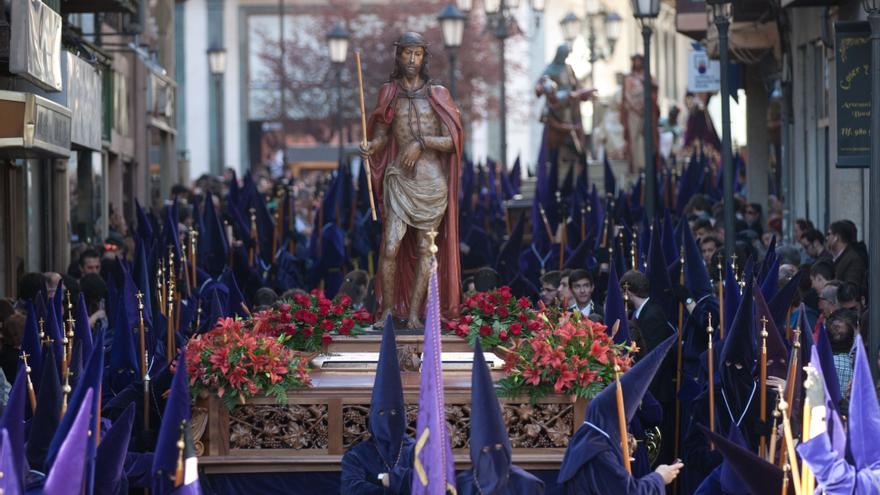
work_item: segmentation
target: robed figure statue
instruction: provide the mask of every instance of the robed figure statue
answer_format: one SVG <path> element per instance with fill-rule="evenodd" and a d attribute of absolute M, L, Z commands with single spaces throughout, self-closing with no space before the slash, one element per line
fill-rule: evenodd
<path fill-rule="evenodd" d="M 460 271 L 457 203 L 463 141 L 463 130 L 459 111 L 446 88 L 432 82 L 427 72 L 428 44 L 420 34 L 407 31 L 395 44 L 395 66 L 389 80 L 380 88 L 377 106 L 370 115 L 367 126 L 369 141 L 361 145 L 361 153 L 371 156 L 373 189 L 376 193 L 383 225 L 380 252 L 380 268 L 375 280 L 375 288 L 381 309 L 376 322 L 383 322 L 388 314 L 407 319 L 408 328 L 421 328 L 420 320 L 430 272 L 430 232 L 437 232 L 438 266 L 442 314 L 446 318 L 456 317 L 460 300 Z"/>

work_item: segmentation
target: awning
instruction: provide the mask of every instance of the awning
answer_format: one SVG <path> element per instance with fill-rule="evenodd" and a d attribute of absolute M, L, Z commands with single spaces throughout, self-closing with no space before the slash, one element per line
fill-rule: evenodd
<path fill-rule="evenodd" d="M 65 107 L 33 93 L 6 91 L 0 91 L 0 115 L 4 116 L 0 121 L 0 156 L 8 158 L 66 158 L 70 156 L 71 134 L 71 111 Z"/>
<path fill-rule="evenodd" d="M 758 23 L 754 22 L 735 22 L 730 25 L 728 44 L 731 61 L 737 61 L 747 65 L 755 64 L 761 60 L 770 50 L 777 60 L 781 59 L 782 53 L 777 25 L 773 22 Z M 705 43 L 707 51 L 712 58 L 719 58 L 718 32 L 714 24 L 710 22 Z"/>

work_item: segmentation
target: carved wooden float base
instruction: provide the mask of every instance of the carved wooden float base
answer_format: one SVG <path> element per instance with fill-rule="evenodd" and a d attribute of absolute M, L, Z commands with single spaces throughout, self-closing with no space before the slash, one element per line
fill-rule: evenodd
<path fill-rule="evenodd" d="M 254 398 L 230 411 L 214 396 L 199 399 L 193 410 L 193 429 L 200 465 L 209 473 L 285 472 L 294 471 L 339 471 L 342 456 L 347 449 L 369 436 L 367 424 L 374 376 L 372 372 L 355 373 L 316 370 L 312 375 L 313 388 L 288 392 L 288 404 L 279 404 L 269 397 Z M 514 463 L 526 469 L 558 469 L 570 438 L 585 416 L 587 401 L 554 394 L 531 406 L 527 398 L 500 400 L 511 441 Z M 446 415 L 457 469 L 469 468 L 468 443 L 471 411 L 470 402 L 470 372 L 444 372 Z M 402 372 L 409 433 L 414 434 L 417 413 L 419 374 L 411 372 Z"/>

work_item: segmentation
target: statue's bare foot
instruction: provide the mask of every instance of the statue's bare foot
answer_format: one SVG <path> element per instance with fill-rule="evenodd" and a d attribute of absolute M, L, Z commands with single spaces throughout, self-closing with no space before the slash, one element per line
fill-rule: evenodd
<path fill-rule="evenodd" d="M 424 325 L 416 315 L 410 315 L 406 325 L 408 329 L 420 329 L 424 328 Z"/>
<path fill-rule="evenodd" d="M 373 327 L 376 328 L 380 328 L 378 329 L 384 328 L 387 319 L 391 314 L 391 309 L 384 311 L 378 319 L 374 322 Z"/>

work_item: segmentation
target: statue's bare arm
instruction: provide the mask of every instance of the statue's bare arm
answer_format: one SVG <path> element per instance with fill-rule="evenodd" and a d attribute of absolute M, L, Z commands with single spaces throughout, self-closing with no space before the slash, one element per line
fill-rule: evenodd
<path fill-rule="evenodd" d="M 451 153 L 455 151 L 454 144 L 448 130 L 445 125 L 440 125 L 442 135 L 438 136 L 425 137 L 424 142 L 426 147 L 444 153 Z"/>
<path fill-rule="evenodd" d="M 368 142 L 365 146 L 361 144 L 361 153 L 368 155 L 374 153 L 383 148 L 387 145 L 389 126 L 382 123 L 377 123 L 374 128 L 374 135 L 373 140 Z"/>

